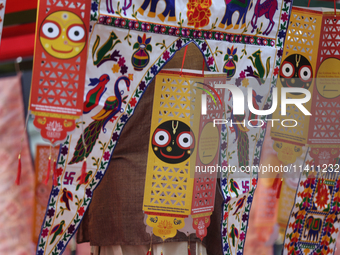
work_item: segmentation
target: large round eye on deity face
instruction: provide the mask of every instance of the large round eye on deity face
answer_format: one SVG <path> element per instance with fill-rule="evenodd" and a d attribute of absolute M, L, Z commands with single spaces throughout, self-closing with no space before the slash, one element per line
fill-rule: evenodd
<path fill-rule="evenodd" d="M 311 66 L 302 66 L 299 70 L 299 75 L 301 79 L 302 80 L 306 82 L 310 82 L 312 79 L 312 71 Z"/>
<path fill-rule="evenodd" d="M 293 64 L 289 62 L 285 61 L 284 61 L 282 65 L 281 72 L 281 77 L 288 78 L 292 78 L 295 73 L 295 69 Z"/>
<path fill-rule="evenodd" d="M 301 88 L 308 89 L 311 85 L 313 77 L 313 73 L 311 65 L 308 59 L 303 56 L 299 54 L 292 54 L 286 58 L 283 62 L 281 66 L 280 73 L 280 80 L 283 86 L 283 87 L 294 88 Z M 302 93 L 292 93 L 295 95 L 299 95 Z"/>
<path fill-rule="evenodd" d="M 156 129 L 155 133 L 153 137 L 153 144 L 159 147 L 163 147 L 167 146 L 170 142 L 170 139 L 171 137 L 168 131 L 163 129 L 158 129 L 160 128 Z"/>
<path fill-rule="evenodd" d="M 51 14 L 44 20 L 40 29 L 40 41 L 43 48 L 52 56 L 56 58 L 63 59 L 68 59 L 72 58 L 76 56 L 82 51 L 85 46 L 86 40 L 86 29 L 84 24 L 82 20 L 75 14 L 71 12 L 65 11 L 58 11 Z"/>
<path fill-rule="evenodd" d="M 191 146 L 193 141 L 193 138 L 190 132 L 185 132 L 187 131 L 180 133 L 177 138 L 177 143 L 179 147 L 185 150 L 190 149 Z"/>
<path fill-rule="evenodd" d="M 180 121 L 172 120 L 174 121 L 167 121 L 159 125 L 154 132 L 152 138 L 152 147 L 155 154 L 161 161 L 172 164 L 177 164 L 182 162 L 188 159 L 192 153 L 194 149 L 195 143 L 195 139 L 193 133 L 188 125 Z"/>

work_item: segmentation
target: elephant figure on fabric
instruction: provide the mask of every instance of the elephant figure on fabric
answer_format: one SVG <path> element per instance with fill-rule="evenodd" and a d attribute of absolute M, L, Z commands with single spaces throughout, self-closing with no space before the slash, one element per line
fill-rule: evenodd
<path fill-rule="evenodd" d="M 317 241 L 319 237 L 319 233 L 321 229 L 322 225 L 322 219 L 318 218 L 314 218 L 313 216 L 309 216 L 306 220 L 305 223 L 304 236 L 306 239 L 306 232 L 308 229 L 308 233 L 307 240 L 312 241 Z M 313 239 L 313 240 L 310 239 L 314 238 Z"/>
<path fill-rule="evenodd" d="M 234 27 L 234 29 L 238 29 L 241 25 L 241 29 L 243 29 L 246 25 L 246 17 L 248 10 L 252 8 L 252 6 L 253 0 L 225 0 L 226 6 L 226 10 L 223 18 L 220 24 L 219 23 L 219 27 L 223 29 L 225 26 L 226 21 L 227 25 L 226 29 L 230 29 L 233 28 L 232 19 L 233 14 L 237 11 L 239 15 L 236 23 Z"/>
<path fill-rule="evenodd" d="M 158 16 L 163 23 L 165 19 L 169 14 L 168 22 L 169 21 L 176 21 L 175 10 L 175 0 L 164 0 L 166 5 L 165 9 L 164 9 L 163 13 L 159 14 Z M 138 12 L 142 15 L 143 15 L 145 10 L 147 9 L 151 2 L 150 12 L 149 10 L 148 17 L 155 17 L 156 8 L 159 1 L 160 0 L 144 0 L 143 4 L 141 6 L 138 10 Z"/>

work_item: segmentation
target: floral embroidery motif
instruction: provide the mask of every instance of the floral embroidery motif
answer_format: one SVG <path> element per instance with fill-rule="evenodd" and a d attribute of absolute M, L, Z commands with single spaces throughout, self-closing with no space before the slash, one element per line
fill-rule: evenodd
<path fill-rule="evenodd" d="M 187 5 L 188 10 L 187 13 L 188 21 L 188 25 L 193 26 L 197 28 L 203 27 L 209 24 L 211 13 L 210 9 L 209 9 L 212 4 L 212 0 L 189 0 L 189 2 Z"/>

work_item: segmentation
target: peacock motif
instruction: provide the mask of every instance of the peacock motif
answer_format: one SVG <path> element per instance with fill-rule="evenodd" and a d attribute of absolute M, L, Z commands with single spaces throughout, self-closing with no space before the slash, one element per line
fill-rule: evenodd
<path fill-rule="evenodd" d="M 83 138 L 84 136 L 84 142 L 81 135 L 75 148 L 75 151 L 71 160 L 69 163 L 71 165 L 79 162 L 88 157 L 89 154 L 91 153 L 94 146 L 95 145 L 101 131 L 106 132 L 105 124 L 110 120 L 120 111 L 122 103 L 127 97 L 122 98 L 119 89 L 119 82 L 123 80 L 125 82 L 128 92 L 130 86 L 130 82 L 129 78 L 125 76 L 120 76 L 116 81 L 114 87 L 115 96 L 108 97 L 101 111 L 91 118 L 95 121 L 92 122 L 85 128 Z M 85 141 L 86 148 L 83 146 Z"/>

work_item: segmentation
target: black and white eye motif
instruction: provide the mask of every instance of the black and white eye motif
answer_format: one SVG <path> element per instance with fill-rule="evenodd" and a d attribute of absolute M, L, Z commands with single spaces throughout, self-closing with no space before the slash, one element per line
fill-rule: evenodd
<path fill-rule="evenodd" d="M 280 79 L 283 87 L 296 88 L 301 88 L 308 89 L 311 85 L 313 77 L 313 73 L 311 64 L 307 58 L 299 54 L 292 54 L 286 58 L 283 62 L 281 66 L 280 73 Z M 296 94 L 301 94 L 299 93 L 293 93 Z"/>
<path fill-rule="evenodd" d="M 152 147 L 155 154 L 159 159 L 167 163 L 173 164 L 177 164 L 182 162 L 188 159 L 193 151 L 195 146 L 195 139 L 192 131 L 189 126 L 184 123 L 180 121 L 174 120 L 170 120 L 172 121 L 167 121 L 159 125 L 154 132 L 152 138 Z"/>

